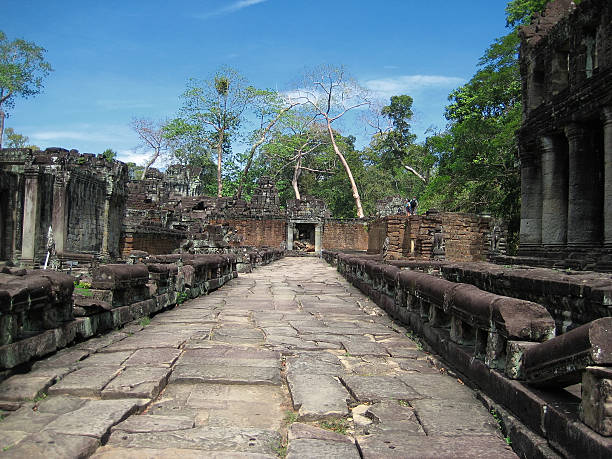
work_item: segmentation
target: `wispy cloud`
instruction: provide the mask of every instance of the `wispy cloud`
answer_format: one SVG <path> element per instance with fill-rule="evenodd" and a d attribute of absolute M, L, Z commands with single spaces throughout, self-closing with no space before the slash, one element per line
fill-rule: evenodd
<path fill-rule="evenodd" d="M 31 138 L 35 141 L 53 141 L 66 139 L 75 140 L 83 140 L 91 138 L 91 134 L 86 132 L 70 131 L 39 131 L 31 134 Z"/>
<path fill-rule="evenodd" d="M 238 0 L 226 6 L 210 12 L 195 15 L 196 18 L 201 19 L 206 19 L 215 16 L 233 13 L 242 9 L 262 3 L 266 2 L 268 0 Z"/>
<path fill-rule="evenodd" d="M 148 109 L 154 106 L 152 103 L 146 103 L 141 101 L 121 99 L 100 99 L 95 101 L 95 104 L 100 107 L 107 110 L 114 110 L 137 109 Z"/>
<path fill-rule="evenodd" d="M 134 163 L 138 165 L 143 165 L 146 160 L 150 159 L 152 153 L 148 152 L 140 152 L 134 149 L 128 149 L 126 150 L 119 150 L 117 157 L 117 159 L 126 163 L 130 162 Z M 156 162 L 155 167 L 160 167 Z"/>
<path fill-rule="evenodd" d="M 457 77 L 437 75 L 405 75 L 401 76 L 368 80 L 364 82 L 365 87 L 374 92 L 384 97 L 401 94 L 410 94 L 432 89 L 453 89 L 466 81 L 464 79 Z"/>

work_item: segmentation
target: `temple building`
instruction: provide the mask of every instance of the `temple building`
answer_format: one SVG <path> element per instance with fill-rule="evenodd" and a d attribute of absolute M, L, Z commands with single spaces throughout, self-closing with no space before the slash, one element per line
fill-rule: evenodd
<path fill-rule="evenodd" d="M 521 165 L 521 221 L 519 254 L 528 257 L 546 257 L 554 259 L 583 259 L 605 264 L 612 252 L 612 3 L 608 0 L 584 0 L 578 7 L 571 0 L 557 0 L 550 3 L 544 12 L 521 30 L 520 69 L 521 67 L 524 119 L 519 134 L 519 145 Z"/>

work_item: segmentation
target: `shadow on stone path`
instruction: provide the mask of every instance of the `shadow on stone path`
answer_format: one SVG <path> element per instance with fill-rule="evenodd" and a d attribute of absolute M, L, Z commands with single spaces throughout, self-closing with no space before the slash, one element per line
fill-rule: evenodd
<path fill-rule="evenodd" d="M 35 364 L 30 374 L 12 377 L 0 384 L 0 405 L 15 409 L 0 424 L 0 455 L 8 457 L 94 457 L 99 458 L 224 457 L 366 458 L 375 457 L 516 457 L 502 439 L 495 421 L 467 387 L 431 366 L 424 352 L 378 308 L 322 260 L 313 258 L 286 258 L 239 277 L 211 295 L 189 301 L 152 319 L 147 326 L 132 324 L 123 329 L 67 349 Z"/>

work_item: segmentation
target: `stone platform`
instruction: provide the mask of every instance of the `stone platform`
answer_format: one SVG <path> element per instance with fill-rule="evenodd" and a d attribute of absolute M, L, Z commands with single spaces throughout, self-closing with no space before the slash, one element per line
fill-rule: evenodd
<path fill-rule="evenodd" d="M 12 377 L 0 384 L 0 457 L 94 457 L 98 458 L 191 457 L 291 457 L 295 458 L 352 457 L 516 457 L 503 439 L 495 419 L 462 382 L 430 364 L 434 360 L 378 307 L 343 279 L 335 269 L 318 258 L 286 258 L 235 279 L 212 294 L 189 301 L 156 317 L 74 346 L 36 363 L 29 373 Z"/>

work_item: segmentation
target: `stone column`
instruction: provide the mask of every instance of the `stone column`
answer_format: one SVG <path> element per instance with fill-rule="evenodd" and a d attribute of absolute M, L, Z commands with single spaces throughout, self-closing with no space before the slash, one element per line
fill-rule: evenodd
<path fill-rule="evenodd" d="M 322 248 L 322 225 L 323 224 L 319 223 L 315 225 L 315 253 L 320 254 L 321 254 Z"/>
<path fill-rule="evenodd" d="M 62 175 L 58 174 L 55 178 L 53 189 L 53 202 L 52 225 L 56 254 L 61 255 L 64 253 L 67 234 L 67 208 L 66 189 L 69 178 L 67 175 Z"/>
<path fill-rule="evenodd" d="M 604 203 L 603 207 L 604 213 L 604 243 L 606 247 L 612 247 L 612 107 L 605 107 L 603 111 L 604 146 Z"/>
<path fill-rule="evenodd" d="M 294 227 L 294 223 L 290 222 L 287 225 L 287 250 L 293 250 L 293 243 Z"/>
<path fill-rule="evenodd" d="M 546 247 L 564 247 L 566 243 L 567 233 L 568 191 L 568 162 L 567 149 L 562 139 L 554 136 L 541 137 L 542 153 L 541 159 L 542 169 L 542 244 Z"/>
<path fill-rule="evenodd" d="M 108 259 L 109 255 L 108 245 L 109 237 L 109 225 L 110 203 L 110 196 L 107 195 L 104 203 L 103 218 L 103 227 L 102 244 L 100 254 L 103 259 Z"/>
<path fill-rule="evenodd" d="M 520 252 L 524 255 L 529 255 L 533 253 L 533 250 L 541 247 L 542 223 L 542 191 L 540 161 L 536 154 L 530 152 L 521 154 L 521 211 L 520 234 Z"/>
<path fill-rule="evenodd" d="M 25 180 L 24 205 L 22 231 L 22 240 L 21 263 L 28 266 L 33 266 L 35 259 L 36 239 L 38 218 L 37 220 L 38 210 L 38 169 L 31 168 L 25 170 Z"/>
<path fill-rule="evenodd" d="M 575 248 L 598 246 L 601 241 L 601 220 L 602 222 L 599 194 L 599 180 L 597 179 L 601 166 L 597 161 L 592 148 L 592 141 L 589 131 L 577 123 L 572 123 L 566 127 L 565 131 L 568 139 L 568 166 L 569 170 L 568 197 L 568 221 L 567 246 Z"/>

